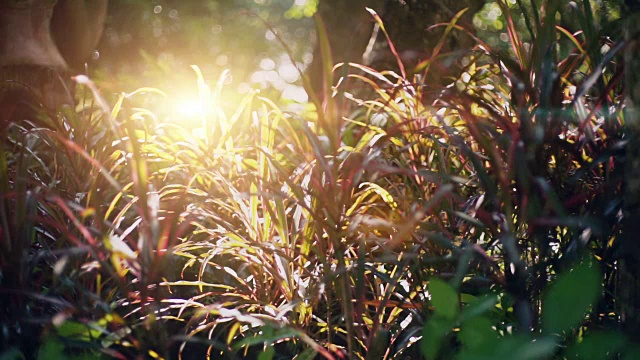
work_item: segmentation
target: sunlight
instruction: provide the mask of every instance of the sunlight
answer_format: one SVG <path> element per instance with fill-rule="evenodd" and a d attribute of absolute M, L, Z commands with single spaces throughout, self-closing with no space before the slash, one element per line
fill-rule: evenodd
<path fill-rule="evenodd" d="M 204 115 L 206 111 L 206 106 L 198 99 L 187 99 L 178 103 L 175 109 L 176 114 L 187 119 L 190 119 Z"/>
<path fill-rule="evenodd" d="M 208 117 L 212 112 L 211 106 L 196 97 L 179 99 L 173 106 L 172 114 L 172 122 L 179 122 L 181 126 L 189 129 L 193 137 L 201 139 L 206 139 L 206 122 L 208 121 Z"/>
<path fill-rule="evenodd" d="M 197 94 L 184 94 L 184 95 L 168 102 L 169 116 L 168 120 L 173 123 L 177 124 L 191 132 L 195 137 L 202 138 L 206 137 L 204 129 L 207 127 L 206 123 L 211 120 L 211 115 L 213 111 L 213 107 L 212 104 L 204 99 L 200 99 Z"/>
<path fill-rule="evenodd" d="M 191 136 L 192 136 L 197 139 L 204 140 L 208 139 L 207 138 L 207 131 L 206 127 L 200 126 L 201 127 L 196 127 L 191 129 Z"/>

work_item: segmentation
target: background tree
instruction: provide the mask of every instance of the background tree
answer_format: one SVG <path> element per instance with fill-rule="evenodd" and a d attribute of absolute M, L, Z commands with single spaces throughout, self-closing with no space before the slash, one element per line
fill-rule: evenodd
<path fill-rule="evenodd" d="M 208 81 L 215 81 L 225 70 L 229 70 L 225 81 L 224 104 L 232 104 L 253 88 L 258 89 L 265 95 L 272 95 L 305 103 L 306 97 L 299 83 L 299 76 L 292 61 L 284 52 L 282 45 L 273 32 L 292 49 L 294 63 L 303 70 L 311 61 L 314 32 L 313 21 L 307 17 L 296 18 L 287 14 L 293 3 L 287 0 L 221 0 L 193 1 L 161 0 L 150 2 L 123 0 L 111 0 L 104 35 L 98 47 L 98 57 L 89 65 L 107 95 L 121 91 L 132 91 L 140 87 L 155 87 L 167 92 L 170 97 L 187 100 L 199 97 L 193 87 L 195 77 L 190 65 L 198 65 Z M 160 119 L 169 116 L 174 109 L 159 98 L 145 99 L 145 105 L 153 106 Z"/>
<path fill-rule="evenodd" d="M 379 69 L 395 68 L 396 64 L 388 48 L 386 39 L 381 32 L 372 37 L 375 21 L 365 8 L 370 7 L 380 14 L 395 45 L 410 70 L 419 61 L 431 57 L 433 49 L 441 38 L 445 28 L 426 30 L 433 24 L 450 21 L 461 9 L 470 8 L 457 22 L 467 29 L 473 29 L 473 17 L 484 4 L 483 0 L 451 1 L 426 1 L 370 0 L 338 1 L 330 0 L 296 2 L 281 0 L 247 0 L 186 2 L 171 0 L 159 0 L 152 3 L 123 0 L 112 0 L 104 37 L 99 47 L 100 56 L 94 65 L 99 71 L 104 86 L 110 89 L 116 87 L 115 75 L 119 73 L 118 84 L 133 88 L 144 85 L 183 90 L 193 82 L 190 64 L 198 64 L 206 76 L 215 77 L 225 69 L 231 69 L 231 77 L 226 84 L 242 93 L 254 86 L 265 91 L 273 88 L 285 98 L 299 81 L 280 41 L 284 42 L 292 50 L 293 62 L 310 74 L 316 90 L 319 83 L 320 55 L 315 38 L 315 26 L 311 17 L 317 11 L 325 23 L 335 63 L 349 61 L 363 62 Z M 440 58 L 434 68 L 440 67 L 437 79 L 447 75 L 442 70 L 452 65 L 461 56 L 443 56 L 470 43 L 470 37 L 454 31 L 440 50 Z M 185 86 L 176 86 L 175 80 L 169 84 L 164 82 L 170 73 L 174 79 L 177 72 L 190 79 Z M 372 47 L 367 60 L 362 58 L 371 40 Z"/>
<path fill-rule="evenodd" d="M 338 0 L 321 0 L 318 5 L 319 12 L 326 25 L 335 63 L 353 61 L 365 64 L 377 69 L 397 69 L 397 61 L 390 50 L 388 42 L 383 33 L 374 29 L 374 18 L 364 10 L 365 6 L 375 10 L 380 16 L 392 42 L 404 64 L 410 70 L 420 62 L 436 56 L 431 68 L 436 71 L 427 82 L 441 83 L 442 79 L 449 75 L 456 61 L 463 58 L 456 51 L 467 51 L 473 41 L 470 37 L 459 32 L 453 32 L 445 40 L 437 55 L 433 52 L 445 32 L 445 27 L 432 28 L 433 25 L 450 22 L 462 9 L 468 9 L 456 23 L 472 32 L 474 15 L 484 6 L 485 0 L 410 1 L 390 0 L 363 0 L 346 2 Z M 314 61 L 319 58 L 318 48 L 314 54 Z M 317 73 L 317 67 L 312 67 L 312 74 Z"/>
<path fill-rule="evenodd" d="M 47 111 L 54 111 L 63 104 L 73 103 L 73 85 L 68 60 L 78 68 L 95 45 L 100 35 L 107 4 L 106 0 L 89 1 L 90 5 L 78 0 L 32 0 L 26 1 L 0 0 L 0 135 L 5 136 L 5 129 L 9 122 L 37 119 L 35 108 Z M 30 289 L 30 280 L 25 276 L 27 265 L 27 248 L 33 235 L 16 219 L 15 231 L 0 231 L 0 242 L 3 249 L 0 259 L 0 301 L 3 305 L 0 311 L 0 324 L 17 324 L 29 310 L 22 295 Z M 38 341 L 38 333 L 33 324 L 25 324 L 19 331 L 2 337 L 1 347 L 10 343 L 20 343 L 25 350 L 36 351 Z M 0 214 L 6 224 L 7 212 L 10 216 L 17 210 L 10 206 L 8 212 L 2 203 Z M 6 164 L 4 148 L 0 152 L 3 158 L 0 163 Z M 10 203 L 5 196 L 0 196 L 0 201 Z M 14 297 L 7 295 L 13 292 L 20 295 Z M 6 333 L 7 328 L 1 330 Z"/>
<path fill-rule="evenodd" d="M 18 1 L 14 0 L 1 0 L 0 8 L 0 122 L 12 121 L 25 116 L 31 106 L 43 105 L 45 109 L 55 109 L 62 104 L 71 102 L 73 85 L 70 79 L 70 64 L 78 71 L 95 46 L 101 34 L 107 7 L 107 0 L 88 1 L 80 0 L 63 0 L 59 1 L 41 0 Z"/>

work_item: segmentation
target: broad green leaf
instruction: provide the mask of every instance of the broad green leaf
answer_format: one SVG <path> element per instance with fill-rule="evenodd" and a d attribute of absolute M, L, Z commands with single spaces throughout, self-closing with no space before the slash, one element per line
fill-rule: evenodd
<path fill-rule="evenodd" d="M 443 341 L 453 326 L 453 320 L 445 318 L 436 315 L 428 320 L 422 331 L 422 337 L 420 345 L 423 356 L 428 360 L 437 358 L 437 356 L 443 344 Z"/>
<path fill-rule="evenodd" d="M 568 359 L 602 360 L 614 358 L 615 354 L 625 345 L 627 341 L 623 335 L 614 331 L 609 331 L 607 332 L 598 332 L 589 334 L 579 343 L 574 344 L 568 351 Z"/>
<path fill-rule="evenodd" d="M 453 319 L 458 315 L 459 305 L 458 294 L 450 285 L 442 280 L 434 278 L 429 281 L 429 290 L 431 297 L 431 302 L 435 309 L 437 315 L 447 319 Z"/>
<path fill-rule="evenodd" d="M 461 317 L 462 322 L 466 321 L 467 319 L 471 319 L 478 316 L 483 315 L 495 309 L 498 300 L 495 295 L 488 295 L 478 298 L 474 299 L 462 310 Z"/>
<path fill-rule="evenodd" d="M 620 358 L 623 360 L 633 360 L 637 359 L 638 355 L 640 352 L 640 345 L 637 344 L 632 346 L 627 346 L 623 356 Z"/>
<path fill-rule="evenodd" d="M 37 359 L 40 360 L 58 360 L 67 359 L 64 352 L 64 346 L 61 342 L 56 339 L 52 337 L 48 337 L 44 344 L 40 348 L 38 352 Z"/>
<path fill-rule="evenodd" d="M 468 272 L 470 266 L 475 255 L 475 251 L 473 247 L 469 246 L 465 246 L 461 251 L 457 263 L 456 270 L 454 276 L 451 280 L 451 283 L 455 285 L 457 288 L 461 288 L 461 285 Z"/>
<path fill-rule="evenodd" d="M 275 355 L 275 349 L 271 346 L 269 346 L 262 352 L 258 355 L 258 360 L 272 360 L 274 355 Z"/>
<path fill-rule="evenodd" d="M 530 341 L 523 346 L 519 347 L 519 349 L 514 353 L 512 359 L 527 360 L 549 359 L 555 352 L 557 348 L 556 341 L 552 338 L 542 338 Z"/>
<path fill-rule="evenodd" d="M 548 334 L 556 334 L 575 327 L 579 325 L 584 319 L 585 314 L 600 296 L 601 288 L 601 277 L 600 272 L 596 264 L 585 261 L 577 265 L 571 270 L 561 274 L 555 282 L 550 287 L 543 299 L 542 310 L 542 321 L 543 331 Z"/>
<path fill-rule="evenodd" d="M 494 349 L 498 339 L 496 331 L 492 328 L 493 324 L 487 317 L 481 316 L 476 316 L 464 322 L 458 335 L 464 347 L 468 349 L 479 351 L 482 353 L 487 353 Z"/>
<path fill-rule="evenodd" d="M 67 320 L 57 328 L 58 334 L 63 337 L 76 339 L 77 340 L 88 340 L 97 338 L 101 336 L 102 332 L 97 329 L 90 327 L 89 325 L 70 320 Z"/>
<path fill-rule="evenodd" d="M 527 336 L 510 336 L 502 338 L 495 342 L 495 345 L 491 351 L 487 353 L 481 352 L 475 349 L 465 349 L 456 356 L 456 360 L 510 360 L 514 359 L 521 360 L 541 360 L 550 359 L 557 350 L 557 343 L 551 338 L 541 338 L 537 339 Z"/>

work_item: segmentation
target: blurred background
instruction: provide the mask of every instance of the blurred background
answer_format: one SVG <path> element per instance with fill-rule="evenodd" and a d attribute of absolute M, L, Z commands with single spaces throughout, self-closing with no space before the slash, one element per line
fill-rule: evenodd
<path fill-rule="evenodd" d="M 124 91 L 129 92 L 141 87 L 153 87 L 166 91 L 169 98 L 182 99 L 187 103 L 197 96 L 196 77 L 190 65 L 198 65 L 208 83 L 215 83 L 225 69 L 229 70 L 224 80 L 228 104 L 253 89 L 283 104 L 306 103 L 308 98 L 302 86 L 297 68 L 304 71 L 312 67 L 316 40 L 315 24 L 312 17 L 317 11 L 323 16 L 333 50 L 334 62 L 349 61 L 363 62 L 362 55 L 370 41 L 374 20 L 363 8 L 370 7 L 380 13 L 388 28 L 391 37 L 410 69 L 418 60 L 428 58 L 434 43 L 442 37 L 443 27 L 428 29 L 432 25 L 449 21 L 462 9 L 469 8 L 457 23 L 473 32 L 490 46 L 509 52 L 508 37 L 501 8 L 495 1 L 471 0 L 441 1 L 359 0 L 355 1 L 327 0 L 218 0 L 192 1 L 168 0 L 141 1 L 133 0 L 110 0 L 109 12 L 101 42 L 88 65 L 90 74 L 99 81 L 106 94 Z M 596 13 L 604 27 L 615 27 L 620 14 L 618 1 L 593 1 Z M 380 68 L 391 68 L 396 65 L 388 50 L 385 37 L 380 34 L 375 38 L 375 54 L 368 65 Z M 529 40 L 527 25 L 521 11 L 536 13 L 530 2 L 508 0 L 509 6 L 515 10 L 512 16 L 525 42 Z M 452 32 L 444 52 L 451 52 L 454 60 L 464 59 L 455 50 L 464 48 L 471 39 L 460 32 Z M 578 28 L 577 19 L 571 16 L 574 2 L 567 2 L 559 13 L 559 23 L 570 31 Z M 157 110 L 161 103 L 145 103 Z"/>
<path fill-rule="evenodd" d="M 303 70 L 311 63 L 315 35 L 312 17 L 317 5 L 312 1 L 270 0 L 218 0 L 196 1 L 165 0 L 157 1 L 113 0 L 109 5 L 109 13 L 102 39 L 89 64 L 89 71 L 99 82 L 105 91 L 111 93 L 122 91 L 129 92 L 141 87 L 154 87 L 166 92 L 169 98 L 176 99 L 184 98 L 186 103 L 197 96 L 196 75 L 189 65 L 198 65 L 208 83 L 215 83 L 225 69 L 230 70 L 224 80 L 227 97 L 240 96 L 255 88 L 283 101 L 307 102 L 307 97 L 299 82 L 300 78 L 296 66 Z M 293 63 L 272 31 L 276 31 L 292 52 Z"/>

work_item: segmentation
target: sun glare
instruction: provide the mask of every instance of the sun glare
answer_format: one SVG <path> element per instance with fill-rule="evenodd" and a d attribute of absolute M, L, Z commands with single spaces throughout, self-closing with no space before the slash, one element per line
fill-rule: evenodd
<path fill-rule="evenodd" d="M 196 99 L 187 99 L 178 103 L 176 107 L 176 115 L 187 118 L 188 119 L 201 116 L 205 113 L 206 110 L 204 104 L 200 100 Z"/>
<path fill-rule="evenodd" d="M 190 131 L 193 137 L 202 139 L 206 138 L 205 122 L 207 121 L 207 114 L 209 110 L 208 106 L 199 99 L 195 98 L 189 98 L 176 102 L 173 108 L 173 121 L 177 121 Z"/>

